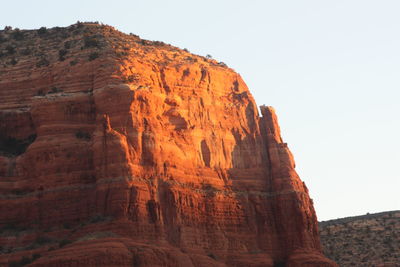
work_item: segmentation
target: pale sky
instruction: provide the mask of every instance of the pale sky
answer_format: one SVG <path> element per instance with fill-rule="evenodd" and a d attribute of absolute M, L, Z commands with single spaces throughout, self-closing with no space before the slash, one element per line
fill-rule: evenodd
<path fill-rule="evenodd" d="M 24 29 L 60 26 L 67 26 L 78 21 L 98 21 L 111 25 L 124 32 L 138 34 L 141 38 L 163 41 L 201 55 L 211 54 L 215 59 L 224 62 L 241 74 L 259 105 L 263 104 L 275 107 L 279 118 L 283 136 L 295 156 L 298 172 L 309 188 L 319 219 L 324 220 L 390 210 L 400 209 L 399 193 L 400 187 L 400 104 L 400 1 L 396 0 L 303 0 L 274 1 L 264 0 L 204 0 L 200 1 L 178 0 L 107 1 L 103 0 L 83 0 L 57 1 L 31 0 L 6 1 L 2 0 L 0 14 L 0 29 L 7 25 Z"/>

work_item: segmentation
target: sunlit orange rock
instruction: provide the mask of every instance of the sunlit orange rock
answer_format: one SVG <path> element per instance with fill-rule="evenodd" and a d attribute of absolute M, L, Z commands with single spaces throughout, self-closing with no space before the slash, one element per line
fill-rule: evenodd
<path fill-rule="evenodd" d="M 35 266 L 337 266 L 321 254 L 316 215 L 306 187 L 294 170 L 295 164 L 287 145 L 282 141 L 276 115 L 271 107 L 262 106 L 260 115 L 254 100 L 242 78 L 223 64 L 162 43 L 142 40 L 136 36 L 123 34 L 108 26 L 92 24 L 77 24 L 69 27 L 26 31 L 7 30 L 1 32 L 0 101 L 0 223 L 2 230 L 0 237 L 0 266 L 24 260 Z"/>

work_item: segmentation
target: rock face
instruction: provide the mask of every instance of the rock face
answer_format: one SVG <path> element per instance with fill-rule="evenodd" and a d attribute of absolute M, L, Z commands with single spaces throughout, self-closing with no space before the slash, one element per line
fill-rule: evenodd
<path fill-rule="evenodd" d="M 400 266 L 400 211 L 385 212 L 360 216 L 350 217 L 322 222 L 320 224 L 321 241 L 325 255 L 334 260 L 342 267 L 352 266 L 381 267 L 396 267 Z"/>
<path fill-rule="evenodd" d="M 261 118 L 254 100 L 240 76 L 222 63 L 195 55 L 160 42 L 150 42 L 133 35 L 125 35 L 108 26 L 79 23 L 70 27 L 24 31 L 7 29 L 1 32 L 0 102 L 0 224 L 2 228 L 0 238 L 0 265 L 29 263 L 33 266 L 337 266 L 322 255 L 315 212 L 306 187 L 294 170 L 294 160 L 286 144 L 282 142 L 275 112 L 271 107 L 261 106 Z"/>

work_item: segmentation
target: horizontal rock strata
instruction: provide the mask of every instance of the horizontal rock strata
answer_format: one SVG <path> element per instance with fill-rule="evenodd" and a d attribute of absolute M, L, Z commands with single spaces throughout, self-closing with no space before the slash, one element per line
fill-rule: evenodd
<path fill-rule="evenodd" d="M 143 40 L 134 35 L 125 35 L 108 26 L 78 23 L 69 27 L 23 31 L 6 29 L 0 33 L 0 224 L 0 265 L 28 262 L 33 266 L 337 266 L 322 255 L 314 209 L 306 187 L 296 174 L 294 160 L 286 144 L 282 141 L 276 115 L 271 107 L 262 106 L 260 115 L 254 100 L 242 78 L 223 64 L 162 43 Z"/>

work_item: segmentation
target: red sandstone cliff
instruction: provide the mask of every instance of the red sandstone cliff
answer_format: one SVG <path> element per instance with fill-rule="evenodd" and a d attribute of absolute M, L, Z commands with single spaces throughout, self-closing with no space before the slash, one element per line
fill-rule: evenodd
<path fill-rule="evenodd" d="M 69 27 L 27 31 L 5 30 L 0 33 L 0 224 L 0 266 L 24 262 L 34 266 L 337 266 L 322 255 L 314 209 L 306 187 L 294 170 L 294 160 L 286 144 L 282 142 L 276 116 L 272 108 L 262 106 L 260 118 L 255 102 L 241 77 L 223 64 L 201 57 L 162 43 L 142 40 L 136 36 L 122 34 L 111 27 L 92 24 L 77 24 Z"/>

